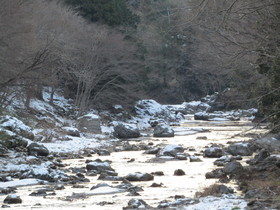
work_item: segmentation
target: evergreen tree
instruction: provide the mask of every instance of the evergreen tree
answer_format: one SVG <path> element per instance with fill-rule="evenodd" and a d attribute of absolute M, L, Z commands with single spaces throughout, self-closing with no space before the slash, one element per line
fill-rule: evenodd
<path fill-rule="evenodd" d="M 79 12 L 80 16 L 81 15 L 88 20 L 94 22 L 100 21 L 101 22 L 107 24 L 111 26 L 127 26 L 136 27 L 138 22 L 139 22 L 139 17 L 131 12 L 128 8 L 126 3 L 125 0 L 65 0 L 66 3 L 74 7 L 75 10 Z"/>

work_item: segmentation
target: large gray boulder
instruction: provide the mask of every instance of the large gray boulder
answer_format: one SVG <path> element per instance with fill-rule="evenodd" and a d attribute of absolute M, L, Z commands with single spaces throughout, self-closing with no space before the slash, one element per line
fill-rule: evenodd
<path fill-rule="evenodd" d="M 238 162 L 237 161 L 233 161 L 225 165 L 223 169 L 224 173 L 231 175 L 240 175 L 240 172 L 241 174 L 244 170 L 243 166 Z"/>
<path fill-rule="evenodd" d="M 89 133 L 98 134 L 102 133 L 100 124 L 100 117 L 98 115 L 92 114 L 89 114 L 82 116 L 78 118 L 78 129 L 83 132 Z"/>
<path fill-rule="evenodd" d="M 236 155 L 247 156 L 251 156 L 253 153 L 250 149 L 248 145 L 248 143 L 236 143 L 232 144 L 227 148 L 227 152 L 231 154 L 231 155 L 238 156 Z"/>
<path fill-rule="evenodd" d="M 146 173 L 143 173 L 138 172 L 134 173 L 131 173 L 126 176 L 125 177 L 126 180 L 131 181 L 149 181 L 154 180 L 154 176 L 150 174 Z"/>
<path fill-rule="evenodd" d="M 44 145 L 37 143 L 32 143 L 27 147 L 28 151 L 28 155 L 33 156 L 47 156 L 49 155 L 49 151 Z"/>
<path fill-rule="evenodd" d="M 223 150 L 221 148 L 217 147 L 213 147 L 206 149 L 204 152 L 204 157 L 213 158 L 219 158 L 223 156 Z"/>
<path fill-rule="evenodd" d="M 156 137 L 174 137 L 174 130 L 170 127 L 164 124 L 161 124 L 157 125 L 154 129 L 154 131 L 153 136 Z"/>
<path fill-rule="evenodd" d="M 120 138 L 135 138 L 140 137 L 140 132 L 138 128 L 128 125 L 120 124 L 118 124 L 118 125 L 114 127 L 114 133 L 115 137 Z"/>

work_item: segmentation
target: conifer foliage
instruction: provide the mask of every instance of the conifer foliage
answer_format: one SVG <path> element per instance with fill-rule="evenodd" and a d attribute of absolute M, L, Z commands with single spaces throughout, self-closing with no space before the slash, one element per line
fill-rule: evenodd
<path fill-rule="evenodd" d="M 66 3 L 73 6 L 75 10 L 79 12 L 79 14 L 88 20 L 92 22 L 101 22 L 107 24 L 111 26 L 129 26 L 136 27 L 136 26 L 139 21 L 139 17 L 131 12 L 128 8 L 126 4 L 125 0 L 65 0 Z"/>

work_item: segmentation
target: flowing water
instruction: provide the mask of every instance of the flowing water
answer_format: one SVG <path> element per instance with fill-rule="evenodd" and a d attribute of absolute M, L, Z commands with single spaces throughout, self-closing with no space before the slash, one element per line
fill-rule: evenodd
<path fill-rule="evenodd" d="M 29 194 L 37 189 L 48 186 L 27 186 L 18 188 L 17 193 L 23 200 L 22 204 L 12 205 L 13 208 L 22 209 L 108 209 L 121 209 L 126 206 L 129 200 L 133 198 L 137 198 L 142 199 L 155 208 L 161 200 L 167 200 L 174 201 L 174 195 L 183 195 L 187 197 L 193 197 L 197 191 L 201 191 L 204 188 L 218 181 L 214 179 L 205 179 L 205 174 L 215 168 L 213 164 L 216 158 L 203 158 L 203 156 L 198 156 L 203 162 L 191 162 L 188 160 L 177 160 L 155 161 L 155 155 L 142 154 L 145 151 L 126 151 L 124 152 L 114 152 L 109 156 L 102 156 L 94 155 L 89 158 L 64 160 L 63 163 L 68 165 L 68 167 L 85 167 L 85 160 L 90 159 L 94 160 L 98 158 L 104 160 L 108 160 L 112 161 L 111 166 L 120 176 L 125 176 L 130 173 L 138 172 L 147 173 L 162 171 L 165 176 L 155 176 L 154 181 L 140 182 L 133 182 L 133 184 L 141 187 L 145 190 L 140 192 L 140 196 L 127 196 L 128 192 L 124 192 L 115 194 L 110 194 L 89 196 L 85 198 L 71 199 L 65 199 L 75 193 L 91 193 L 90 188 L 96 184 L 105 182 L 112 186 L 120 184 L 122 182 L 103 181 L 97 180 L 97 176 L 89 177 L 91 183 L 83 183 L 84 188 L 75 188 L 71 185 L 66 185 L 64 190 L 57 190 L 55 195 L 49 195 L 44 197 L 36 196 L 29 196 Z M 221 144 L 226 145 L 228 141 L 242 141 L 250 139 L 243 134 L 248 133 L 260 134 L 267 131 L 263 128 L 259 127 L 249 131 L 253 127 L 252 123 L 245 121 L 215 121 L 209 122 L 189 120 L 183 121 L 180 127 L 175 127 L 176 132 L 174 138 L 149 138 L 145 137 L 141 138 L 136 141 L 131 140 L 130 144 L 148 143 L 159 144 L 178 144 L 186 148 L 185 152 L 192 154 L 199 153 L 212 143 Z M 174 176 L 174 170 L 181 169 L 185 171 L 186 175 L 182 176 Z M 191 134 L 190 130 L 198 130 L 202 128 L 206 131 Z M 149 187 L 154 182 L 159 184 L 162 183 L 162 187 Z M 196 137 L 207 136 L 207 139 L 203 140 Z M 0 196 L 1 202 L 6 196 Z M 188 151 L 189 148 L 195 149 L 195 151 Z M 131 159 L 136 161 L 130 162 Z M 236 135 L 241 133 L 242 135 Z"/>

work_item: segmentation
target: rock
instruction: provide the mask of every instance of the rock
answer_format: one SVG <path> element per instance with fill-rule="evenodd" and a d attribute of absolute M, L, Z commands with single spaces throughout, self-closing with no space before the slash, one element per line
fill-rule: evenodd
<path fill-rule="evenodd" d="M 206 179 L 221 179 L 226 178 L 226 174 L 224 173 L 222 169 L 216 169 L 210 172 L 207 172 L 205 175 Z"/>
<path fill-rule="evenodd" d="M 157 125 L 154 129 L 154 131 L 153 136 L 156 137 L 174 137 L 174 130 L 168 126 L 164 124 L 161 124 Z"/>
<path fill-rule="evenodd" d="M 224 185 L 218 185 L 217 190 L 218 188 L 218 193 L 221 194 L 230 194 L 234 193 L 234 190 L 231 188 Z"/>
<path fill-rule="evenodd" d="M 181 176 L 185 175 L 185 173 L 182 169 L 178 169 L 174 171 L 174 176 Z"/>
<path fill-rule="evenodd" d="M 220 148 L 216 147 L 212 147 L 207 149 L 204 151 L 204 157 L 213 158 L 219 158 L 223 156 L 223 150 Z"/>
<path fill-rule="evenodd" d="M 114 133 L 115 137 L 123 139 L 121 138 L 135 138 L 140 137 L 140 132 L 138 128 L 130 126 L 131 125 L 118 124 L 118 125 L 114 127 Z"/>
<path fill-rule="evenodd" d="M 100 134 L 102 133 L 100 124 L 100 117 L 98 115 L 92 114 L 89 113 L 89 114 L 82 116 L 78 118 L 78 129 L 83 132 L 89 133 Z"/>
<path fill-rule="evenodd" d="M 177 198 L 179 199 L 175 199 L 177 200 L 172 202 L 168 202 L 165 200 L 160 202 L 160 203 L 157 207 L 157 209 L 188 209 L 187 205 L 188 206 L 189 204 L 193 204 L 197 202 L 194 199 L 190 198 Z M 176 195 L 175 196 L 176 198 Z M 180 208 L 181 207 L 183 208 Z"/>
<path fill-rule="evenodd" d="M 115 176 L 110 176 L 106 174 L 100 174 L 100 177 L 99 175 L 98 180 L 109 181 L 122 181 L 125 179 L 123 177 Z"/>
<path fill-rule="evenodd" d="M 192 155 L 190 157 L 189 155 L 190 162 L 202 162 L 202 161 L 199 157 Z"/>
<path fill-rule="evenodd" d="M 151 208 L 144 200 L 140 199 L 131 199 L 130 201 L 129 199 L 128 206 L 123 208 L 124 209 L 151 209 Z"/>
<path fill-rule="evenodd" d="M 150 174 L 157 176 L 163 176 L 164 174 L 164 172 L 160 171 L 155 171 L 157 172 L 153 172 Z"/>
<path fill-rule="evenodd" d="M 9 149 L 15 149 L 24 148 L 28 145 L 28 141 L 20 136 L 12 133 L 8 131 L 2 130 L 0 130 L 1 139 L 0 140 L 0 147 L 1 149 L 4 153 L 2 153 L 3 155 Z"/>
<path fill-rule="evenodd" d="M 164 185 L 162 183 L 158 184 L 159 183 L 151 183 L 153 184 L 149 187 L 162 187 Z"/>
<path fill-rule="evenodd" d="M 210 119 L 210 117 L 208 113 L 204 112 L 198 112 L 194 114 L 194 119 L 197 120 L 209 121 Z"/>
<path fill-rule="evenodd" d="M 198 140 L 207 140 L 208 139 L 207 136 L 199 136 L 195 138 Z"/>
<path fill-rule="evenodd" d="M 149 149 L 144 152 L 146 154 L 157 154 L 160 150 L 161 149 L 157 147 L 155 148 Z"/>
<path fill-rule="evenodd" d="M 28 195 L 31 196 L 44 196 L 48 195 L 47 193 L 47 192 L 51 192 L 51 194 L 49 194 L 49 195 L 53 195 L 54 191 L 53 189 L 49 188 L 41 188 L 43 189 L 39 189 L 35 191 Z"/>
<path fill-rule="evenodd" d="M 127 175 L 125 178 L 126 180 L 131 181 L 149 181 L 154 180 L 154 176 L 150 174 L 146 173 L 145 173 L 135 172 L 137 173 L 132 173 Z"/>
<path fill-rule="evenodd" d="M 232 162 L 226 164 L 223 169 L 224 173 L 232 175 L 238 175 L 243 172 L 244 168 L 243 167 L 240 163 L 236 161 L 232 161 Z"/>
<path fill-rule="evenodd" d="M 248 146 L 248 144 L 246 143 L 235 143 L 233 144 L 232 144 L 228 147 L 226 151 L 230 154 L 236 156 L 240 155 L 243 156 L 251 156 L 253 153 Z"/>
<path fill-rule="evenodd" d="M 157 153 L 157 155 L 158 157 L 163 156 L 168 156 L 175 157 L 178 153 L 182 153 L 184 152 L 184 148 L 182 146 L 171 144 L 172 145 L 168 145 L 166 146 Z"/>
<path fill-rule="evenodd" d="M 18 119 L 17 118 L 6 115 L 6 116 L 0 118 L 0 127 L 2 127 L 13 132 L 14 133 L 18 135 L 29 139 L 34 140 L 34 135 L 31 128 L 23 123 L 23 122 Z"/>
<path fill-rule="evenodd" d="M 99 172 L 99 173 L 103 172 L 114 171 L 114 170 L 115 169 L 111 168 L 110 163 L 105 161 L 105 162 L 100 161 L 96 160 L 96 161 L 89 162 L 86 166 L 86 169 L 89 171 L 94 171 L 92 170 Z"/>
<path fill-rule="evenodd" d="M 233 160 L 229 157 L 227 156 L 223 156 L 214 161 L 214 165 L 221 166 L 223 166 L 227 163 L 232 161 Z"/>
<path fill-rule="evenodd" d="M 126 196 L 140 196 L 140 194 L 138 192 L 134 191 L 130 191 Z"/>
<path fill-rule="evenodd" d="M 108 150 L 104 149 L 101 149 L 97 151 L 97 154 L 100 156 L 110 156 L 110 152 Z"/>
<path fill-rule="evenodd" d="M 253 165 L 261 163 L 268 157 L 270 156 L 270 153 L 266 150 L 265 149 L 261 150 L 257 155 L 256 153 L 255 157 L 251 160 L 248 162 L 252 165 Z"/>
<path fill-rule="evenodd" d="M 255 144 L 256 144 L 261 148 L 265 149 L 270 152 L 275 151 L 280 151 L 280 138 L 270 137 L 267 137 L 263 138 L 255 140 Z"/>
<path fill-rule="evenodd" d="M 189 155 L 184 153 L 177 153 L 175 157 L 176 159 L 181 160 L 187 160 L 187 159 Z"/>
<path fill-rule="evenodd" d="M 16 188 L 12 187 L 7 187 L 9 188 L 0 188 L 0 194 L 14 194 L 16 192 Z"/>
<path fill-rule="evenodd" d="M 102 187 L 109 187 L 111 186 L 106 183 L 100 183 L 90 188 L 90 190 L 92 190 Z"/>
<path fill-rule="evenodd" d="M 47 156 L 49 155 L 49 151 L 44 145 L 37 143 L 32 143 L 27 147 L 28 151 L 28 155 L 35 156 Z"/>
<path fill-rule="evenodd" d="M 4 199 L 4 203 L 11 204 L 15 204 L 22 203 L 22 199 L 17 195 L 15 194 L 11 194 L 9 195 Z"/>
<path fill-rule="evenodd" d="M 81 136 L 79 130 L 77 128 L 69 127 L 62 127 L 62 129 L 67 133 L 65 134 L 71 136 L 76 137 L 80 137 Z"/>
<path fill-rule="evenodd" d="M 64 190 L 65 188 L 63 185 L 59 184 L 58 184 L 53 188 L 56 190 Z"/>

